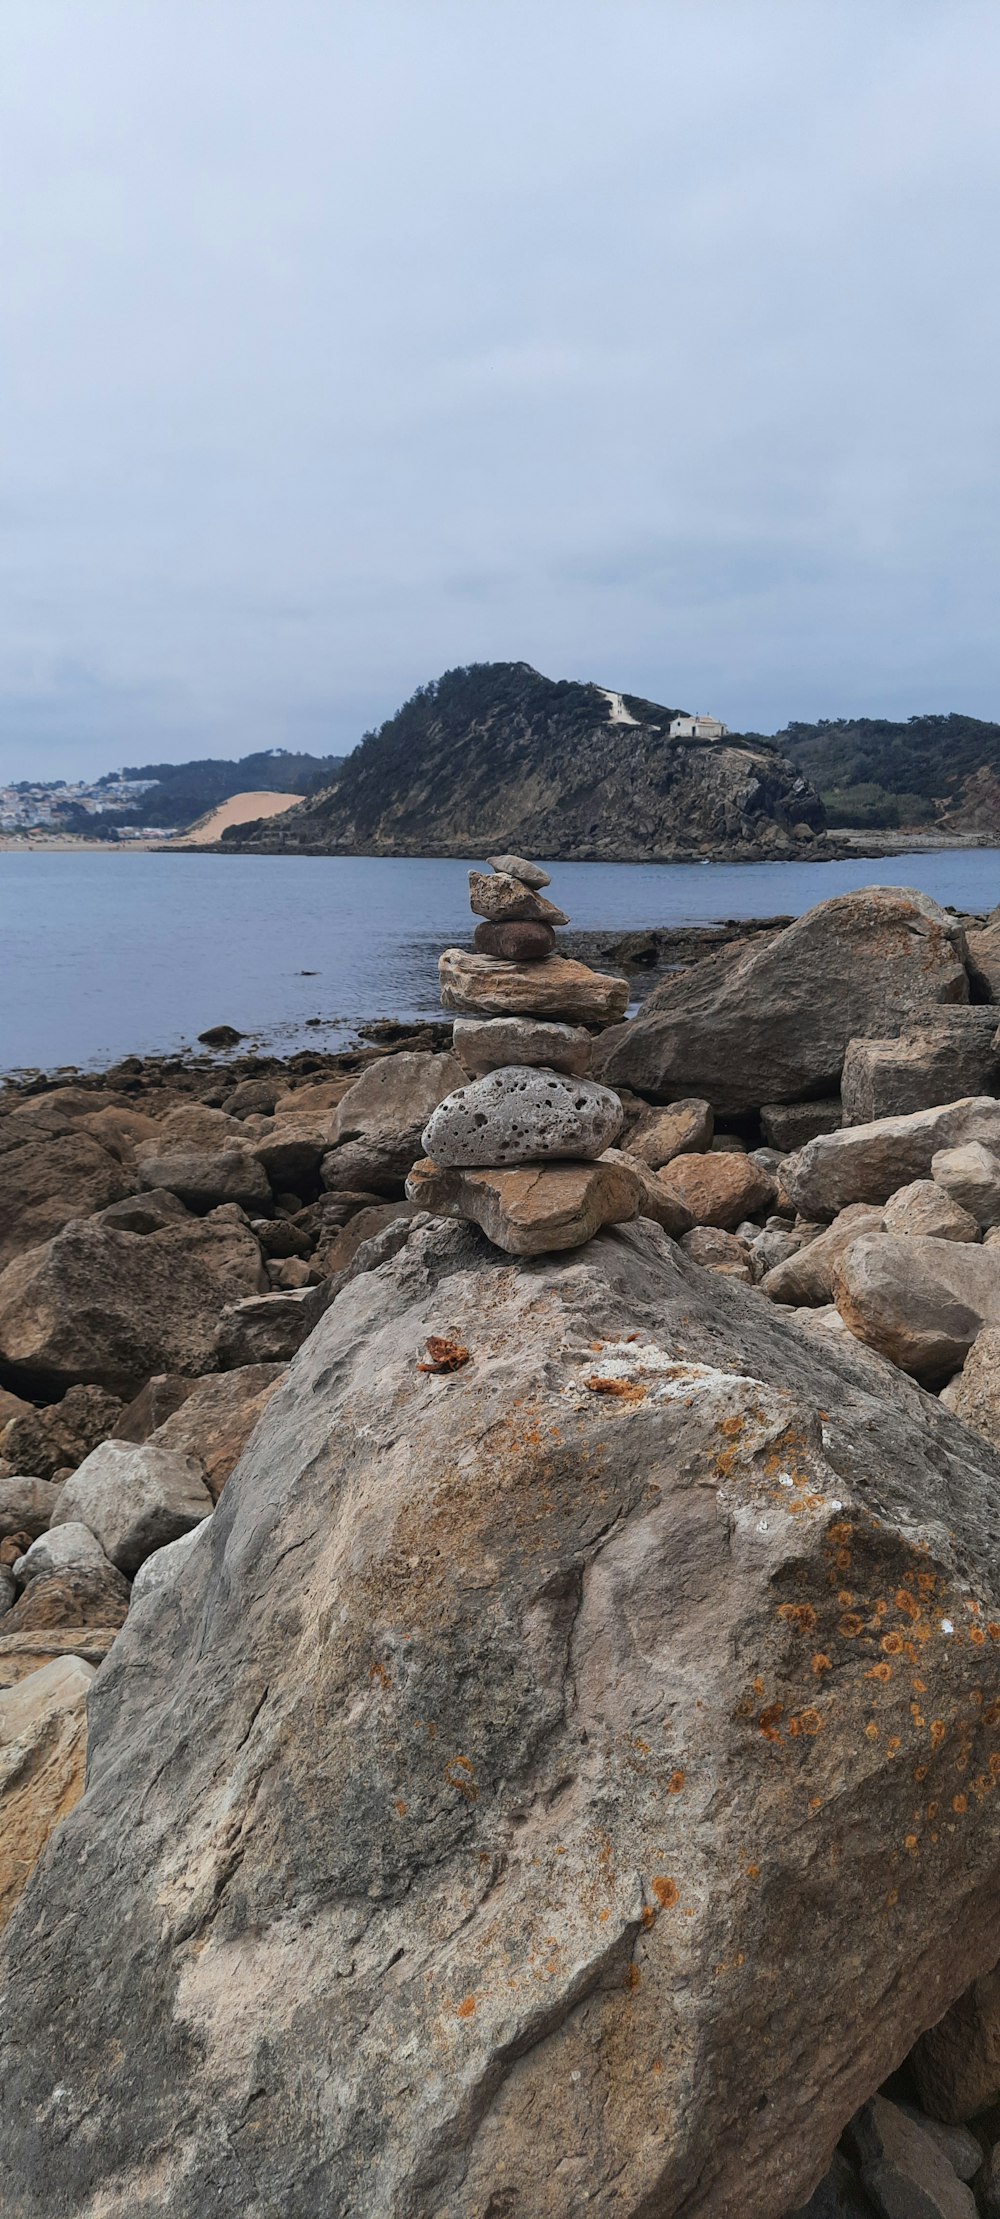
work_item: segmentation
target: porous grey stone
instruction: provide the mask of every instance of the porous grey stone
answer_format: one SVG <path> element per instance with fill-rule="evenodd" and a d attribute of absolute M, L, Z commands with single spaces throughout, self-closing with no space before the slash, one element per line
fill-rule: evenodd
<path fill-rule="evenodd" d="M 442 1168 L 490 1167 L 561 1159 L 593 1161 L 617 1140 L 626 1120 L 621 1102 L 613 1091 L 585 1079 L 573 1080 L 549 1069 L 507 1065 L 450 1094 L 434 1111 L 421 1137 L 425 1155 Z"/>
<path fill-rule="evenodd" d="M 65 1484 L 53 1520 L 53 1529 L 76 1519 L 87 1526 L 101 1544 L 106 1556 L 126 1575 L 133 1575 L 148 1555 L 211 1515 L 213 1503 L 194 1458 L 148 1443 L 136 1445 L 109 1439 L 97 1447 Z"/>

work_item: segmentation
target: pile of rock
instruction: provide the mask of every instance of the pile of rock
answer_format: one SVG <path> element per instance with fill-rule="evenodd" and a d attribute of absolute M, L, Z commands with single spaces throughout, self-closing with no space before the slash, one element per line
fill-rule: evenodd
<path fill-rule="evenodd" d="M 434 1214 L 475 1222 L 497 1246 L 513 1254 L 531 1254 L 580 1246 L 603 1225 L 634 1218 L 642 1197 L 642 1178 L 612 1149 L 626 1121 L 620 1096 L 589 1078 L 593 1047 L 587 1024 L 611 1022 L 625 1014 L 629 983 L 556 955 L 556 928 L 569 920 L 541 891 L 551 880 L 537 864 L 506 854 L 491 859 L 492 873 L 470 872 L 470 905 L 477 918 L 474 953 L 448 948 L 439 960 L 442 1002 L 460 1013 L 454 1025 L 454 1053 L 471 1080 L 438 1103 L 422 1133 L 425 1158 L 410 1171 L 407 1198 Z"/>

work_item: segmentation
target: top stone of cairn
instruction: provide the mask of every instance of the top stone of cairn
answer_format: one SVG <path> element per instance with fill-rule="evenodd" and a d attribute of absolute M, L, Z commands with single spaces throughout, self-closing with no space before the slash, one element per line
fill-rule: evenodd
<path fill-rule="evenodd" d="M 488 858 L 492 869 L 496 872 L 518 880 L 522 884 L 537 890 L 552 883 L 550 877 L 538 864 L 510 854 Z"/>
<path fill-rule="evenodd" d="M 474 914 L 494 922 L 537 921 L 554 926 L 568 923 L 568 917 L 544 896 L 508 874 L 496 873 L 492 876 L 475 871 L 469 871 L 470 905 Z"/>

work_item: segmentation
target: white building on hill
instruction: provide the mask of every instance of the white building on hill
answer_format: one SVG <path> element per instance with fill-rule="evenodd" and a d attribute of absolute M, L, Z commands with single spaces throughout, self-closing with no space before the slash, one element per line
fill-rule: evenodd
<path fill-rule="evenodd" d="M 697 713 L 692 716 L 677 716 L 671 722 L 669 729 L 669 738 L 696 738 L 705 740 L 720 739 L 727 735 L 728 729 L 725 724 L 711 717 Z"/>

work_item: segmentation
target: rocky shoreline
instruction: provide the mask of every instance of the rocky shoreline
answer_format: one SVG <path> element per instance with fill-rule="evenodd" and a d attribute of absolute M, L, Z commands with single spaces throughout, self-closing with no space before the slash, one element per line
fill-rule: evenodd
<path fill-rule="evenodd" d="M 0 1092 L 0 2177 L 10 2219 L 199 2219 L 246 2212 L 424 2219 L 776 2219 L 998 2219 L 1000 2200 L 1000 916 L 963 920 L 904 888 L 839 896 L 798 919 L 634 935 L 573 935 L 534 867 L 505 856 L 474 881 L 475 947 L 442 955 L 443 1017 L 414 1027 L 382 1021 L 339 1053 L 125 1059 L 106 1073 L 24 1077 Z M 624 974 L 650 987 L 632 1019 Z"/>

